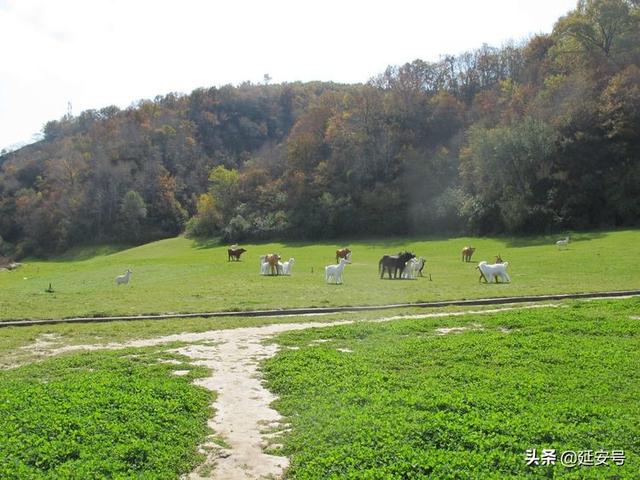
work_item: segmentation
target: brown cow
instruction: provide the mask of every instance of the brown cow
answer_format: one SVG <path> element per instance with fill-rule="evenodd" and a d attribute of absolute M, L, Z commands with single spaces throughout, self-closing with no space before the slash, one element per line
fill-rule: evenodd
<path fill-rule="evenodd" d="M 465 262 L 470 262 L 472 256 L 475 251 L 474 247 L 465 246 L 462 250 L 462 261 Z"/>
<path fill-rule="evenodd" d="M 236 248 L 232 247 L 228 249 L 228 261 L 232 261 L 232 257 L 235 261 L 240 261 L 240 256 L 247 251 L 246 249 L 242 248 Z"/>
<path fill-rule="evenodd" d="M 339 263 L 340 258 L 344 258 L 347 259 L 347 256 L 351 254 L 351 250 L 348 248 L 344 248 L 336 250 L 336 263 Z"/>

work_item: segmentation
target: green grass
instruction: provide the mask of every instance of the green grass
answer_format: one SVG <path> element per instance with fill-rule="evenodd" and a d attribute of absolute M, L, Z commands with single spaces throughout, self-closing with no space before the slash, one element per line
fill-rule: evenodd
<path fill-rule="evenodd" d="M 194 378 L 205 376 L 207 369 L 184 364 L 161 363 L 166 359 L 183 360 L 180 356 L 148 350 L 125 350 L 116 352 L 86 353 L 66 356 L 14 369 L 0 371 L 0 479 L 61 479 L 120 478 L 173 479 L 197 466 L 202 459 L 195 449 L 207 434 L 207 420 L 210 415 L 211 393 L 191 384 Z M 187 376 L 171 375 L 173 370 L 190 370 Z"/>
<path fill-rule="evenodd" d="M 227 262 L 226 247 L 202 244 L 180 237 L 119 251 L 115 248 L 78 249 L 56 260 L 26 260 L 24 266 L 12 272 L 0 272 L 0 319 L 42 318 L 96 315 L 207 311 L 317 306 L 362 305 L 500 296 L 629 289 L 640 287 L 640 272 L 633 263 L 640 255 L 640 231 L 615 232 L 573 235 L 568 249 L 559 251 L 554 244 L 556 237 L 545 237 L 510 239 L 395 239 L 351 242 L 354 263 L 346 267 L 343 286 L 325 285 L 323 268 L 334 261 L 335 243 L 277 243 L 245 246 L 248 250 L 241 262 Z M 376 263 L 384 253 L 396 253 L 406 248 L 427 259 L 426 272 L 431 274 L 432 282 L 425 278 L 401 281 L 379 280 Z M 479 284 L 475 261 L 491 260 L 497 253 L 510 263 L 511 284 L 491 285 Z M 263 277 L 259 275 L 258 259 L 261 254 L 276 251 L 285 259 L 296 258 L 292 277 Z M 461 263 L 460 249 L 469 243 L 477 248 L 472 263 Z M 113 279 L 127 268 L 133 269 L 131 284 L 117 287 Z M 51 283 L 55 293 L 44 292 Z"/>
<path fill-rule="evenodd" d="M 640 360 L 639 299 L 603 302 L 576 302 L 563 308 L 530 310 L 472 317 L 399 321 L 385 324 L 368 323 L 284 333 L 276 339 L 283 346 L 278 354 L 264 364 L 268 388 L 280 397 L 274 405 L 292 425 L 292 431 L 284 436 L 283 453 L 292 459 L 288 479 L 438 479 L 603 478 L 636 479 L 640 470 Z M 532 448 L 565 451 L 625 450 L 625 465 L 566 468 L 559 464 L 552 466 L 526 466 L 525 451 Z M 468 327 L 464 332 L 437 336 L 437 327 Z"/>
<path fill-rule="evenodd" d="M 240 317 L 222 317 L 208 318 L 196 317 L 161 320 L 121 321 L 90 323 L 74 323 L 17 327 L 6 327 L 0 330 L 0 368 L 12 367 L 43 359 L 50 355 L 50 350 L 65 346 L 82 345 L 105 345 L 111 343 L 120 343 L 135 339 L 147 339 L 184 332 L 200 332 L 283 323 L 319 323 L 346 320 L 358 321 L 403 315 L 415 315 L 427 313 L 442 313 L 468 310 L 468 307 L 449 306 L 429 309 L 420 308 L 394 309 L 378 311 L 355 312 L 308 316 Z M 35 343 L 43 340 L 48 343 L 45 350 L 32 348 Z M 473 306 L 474 311 L 496 308 L 493 306 Z"/>

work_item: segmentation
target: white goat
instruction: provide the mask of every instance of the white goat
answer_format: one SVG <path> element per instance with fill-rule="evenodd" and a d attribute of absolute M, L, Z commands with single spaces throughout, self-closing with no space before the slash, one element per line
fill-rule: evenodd
<path fill-rule="evenodd" d="M 282 273 L 285 275 L 291 275 L 293 264 L 294 266 L 295 260 L 292 256 L 292 258 L 282 264 Z"/>
<path fill-rule="evenodd" d="M 338 284 L 342 284 L 342 277 L 343 271 L 347 263 L 351 263 L 346 259 L 341 257 L 339 264 L 335 265 L 336 264 L 325 266 L 325 281 L 330 284 L 332 279 L 332 283 Z"/>
<path fill-rule="evenodd" d="M 556 242 L 558 249 L 560 249 L 563 247 L 567 247 L 570 241 L 570 239 L 568 236 L 563 239 Z"/>
<path fill-rule="evenodd" d="M 132 271 L 128 268 L 125 273 L 116 277 L 115 278 L 116 285 L 124 284 L 128 284 Z"/>
<path fill-rule="evenodd" d="M 406 262 L 405 267 L 401 276 L 401 278 L 408 279 L 415 279 L 418 275 L 423 276 L 421 271 L 425 263 L 425 259 L 422 257 L 418 258 L 413 258 Z"/>
<path fill-rule="evenodd" d="M 405 267 L 402 272 L 401 278 L 406 279 L 415 279 L 417 273 L 418 267 L 418 261 L 416 258 L 412 258 L 405 263 Z"/>
<path fill-rule="evenodd" d="M 261 255 L 260 258 L 260 275 L 267 275 L 269 271 L 269 264 L 266 260 L 266 255 Z"/>
<path fill-rule="evenodd" d="M 479 281 L 484 277 L 487 283 L 492 283 L 495 278 L 495 283 L 499 283 L 498 278 L 506 282 L 510 282 L 510 278 L 505 270 L 508 266 L 508 261 L 501 264 L 489 264 L 485 261 L 481 261 L 476 268 L 480 270 L 481 274 Z"/>

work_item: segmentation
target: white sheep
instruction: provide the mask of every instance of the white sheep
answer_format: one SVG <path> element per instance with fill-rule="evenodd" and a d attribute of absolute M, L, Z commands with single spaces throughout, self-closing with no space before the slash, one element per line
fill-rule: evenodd
<path fill-rule="evenodd" d="M 292 258 L 282 264 L 282 273 L 285 275 L 291 275 L 293 264 L 294 266 L 295 260 L 292 256 Z"/>
<path fill-rule="evenodd" d="M 329 283 L 342 284 L 342 277 L 343 271 L 347 263 L 351 263 L 347 259 L 341 258 L 338 265 L 329 265 L 325 267 L 325 282 Z"/>
<path fill-rule="evenodd" d="M 570 242 L 570 238 L 568 236 L 563 239 L 556 242 L 558 249 L 560 249 L 563 247 L 567 247 L 569 242 Z"/>
<path fill-rule="evenodd" d="M 508 261 L 501 264 L 489 264 L 485 261 L 481 261 L 476 268 L 480 270 L 481 274 L 479 281 L 484 277 L 485 281 L 489 283 L 493 282 L 494 278 L 496 283 L 499 283 L 498 278 L 506 282 L 510 282 L 510 278 L 505 270 L 508 266 Z"/>
<path fill-rule="evenodd" d="M 132 271 L 128 268 L 125 273 L 116 277 L 115 278 L 116 285 L 124 284 L 128 284 Z"/>

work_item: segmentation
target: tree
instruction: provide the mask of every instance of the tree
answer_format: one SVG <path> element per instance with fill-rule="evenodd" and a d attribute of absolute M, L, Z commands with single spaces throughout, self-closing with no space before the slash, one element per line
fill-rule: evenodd
<path fill-rule="evenodd" d="M 471 128 L 467 146 L 461 156 L 461 176 L 465 187 L 482 207 L 476 210 L 483 215 L 471 220 L 477 229 L 483 228 L 499 232 L 503 225 L 510 232 L 526 232 L 539 231 L 551 227 L 556 220 L 554 206 L 551 202 L 553 184 L 549 182 L 558 134 L 548 124 L 531 118 L 526 118 L 521 122 L 509 127 L 500 127 L 491 129 L 479 128 Z M 495 212 L 500 212 L 496 219 Z"/>
<path fill-rule="evenodd" d="M 144 222 L 147 216 L 147 210 L 146 205 L 143 199 L 136 191 L 130 190 L 124 196 L 120 208 L 120 219 L 123 237 L 134 242 L 139 241 L 143 236 L 143 228 Z"/>
<path fill-rule="evenodd" d="M 554 34 L 561 40 L 560 51 L 570 55 L 577 50 L 583 52 L 587 60 L 593 64 L 615 62 L 627 57 L 630 49 L 638 50 L 640 18 L 630 7 L 630 2 L 623 0 L 580 0 L 575 10 L 559 20 L 554 28 Z"/>
<path fill-rule="evenodd" d="M 222 216 L 223 222 L 230 220 L 232 216 L 237 203 L 239 191 L 239 175 L 237 170 L 233 169 L 228 169 L 220 165 L 211 170 L 209 177 L 209 192 Z"/>
<path fill-rule="evenodd" d="M 602 95 L 600 111 L 603 119 L 603 125 L 607 131 L 609 137 L 627 140 L 637 149 L 640 145 L 640 68 L 635 65 L 631 65 L 612 78 Z"/>
<path fill-rule="evenodd" d="M 197 206 L 197 214 L 188 221 L 186 232 L 189 237 L 212 237 L 219 233 L 221 224 L 221 217 L 214 200 L 210 194 L 201 194 L 198 199 Z"/>

